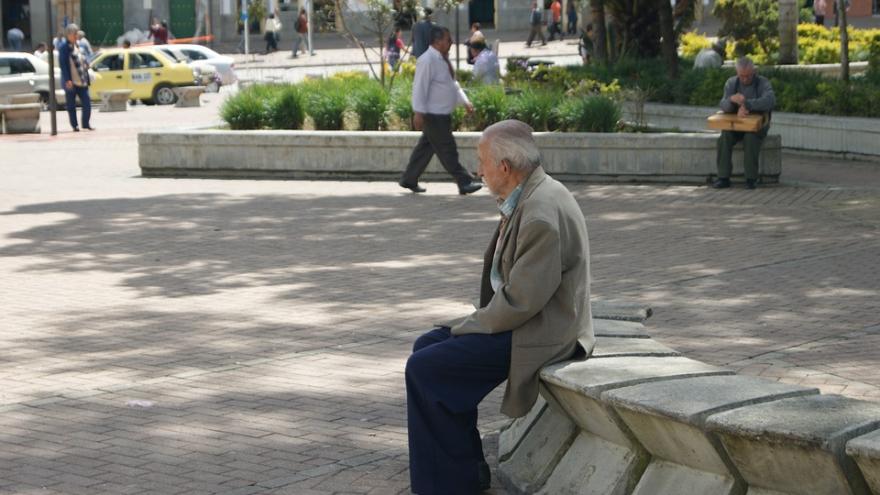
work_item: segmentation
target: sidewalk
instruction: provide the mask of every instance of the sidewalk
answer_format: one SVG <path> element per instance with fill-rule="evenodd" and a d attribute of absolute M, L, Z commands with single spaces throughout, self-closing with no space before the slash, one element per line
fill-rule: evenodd
<path fill-rule="evenodd" d="M 94 113 L 95 132 L 70 133 L 64 114 L 59 114 L 60 135 L 0 136 L 3 176 L 0 186 L 0 347 L 0 494 L 227 494 L 408 494 L 407 447 L 403 369 L 414 339 L 433 323 L 466 312 L 478 288 L 481 255 L 497 220 L 497 208 L 488 193 L 460 197 L 451 182 L 426 183 L 428 194 L 411 195 L 392 182 L 343 182 L 139 179 L 136 136 L 141 129 L 212 124 L 227 89 L 197 108 L 135 106 L 125 113 Z M 878 206 L 880 202 L 880 165 L 785 153 L 782 186 L 718 191 L 702 187 L 568 184 L 587 217 L 591 243 L 594 298 L 636 300 L 655 308 L 647 328 L 655 338 L 690 357 L 743 372 L 867 400 L 880 400 L 880 283 Z M 499 414 L 500 390 L 490 395 L 480 410 L 480 424 L 493 468 L 494 434 L 508 420 Z"/>

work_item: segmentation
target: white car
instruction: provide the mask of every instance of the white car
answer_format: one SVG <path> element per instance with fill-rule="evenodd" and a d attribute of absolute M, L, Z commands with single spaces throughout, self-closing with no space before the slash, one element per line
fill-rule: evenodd
<path fill-rule="evenodd" d="M 48 102 L 49 88 L 49 68 L 48 63 L 30 53 L 22 52 L 0 52 L 0 96 L 35 92 L 40 94 L 44 102 Z M 61 77 L 60 70 L 56 65 L 55 69 L 56 89 L 61 89 Z"/>
<path fill-rule="evenodd" d="M 160 50 L 176 61 L 185 63 L 191 67 L 200 84 L 206 87 L 206 91 L 211 92 L 218 92 L 220 87 L 223 83 L 220 74 L 214 66 L 204 61 L 194 61 L 174 45 L 154 45 L 154 47 Z"/>
<path fill-rule="evenodd" d="M 209 48 L 201 45 L 191 44 L 173 44 L 172 47 L 179 50 L 195 63 L 206 63 L 212 65 L 216 70 L 220 76 L 223 85 L 229 85 L 233 84 L 238 80 L 234 70 L 234 60 L 230 57 L 222 55 Z"/>

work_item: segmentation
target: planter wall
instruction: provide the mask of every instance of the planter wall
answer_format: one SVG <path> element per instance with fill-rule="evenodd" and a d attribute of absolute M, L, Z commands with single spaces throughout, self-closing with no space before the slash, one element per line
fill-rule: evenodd
<path fill-rule="evenodd" d="M 194 177 L 386 180 L 399 178 L 420 135 L 416 132 L 338 131 L 257 131 L 178 130 L 145 132 L 139 135 L 139 162 L 143 175 L 149 177 Z M 543 154 L 545 169 L 559 179 L 573 181 L 705 183 L 715 172 L 717 135 L 698 133 L 616 134 L 572 133 L 536 133 L 536 139 Z M 777 182 L 781 169 L 781 142 L 779 136 L 767 137 L 761 157 L 761 173 L 764 183 Z M 480 132 L 455 133 L 462 163 L 468 170 L 477 170 L 476 148 Z M 449 179 L 435 158 L 426 173 L 426 178 Z M 739 146 L 734 154 L 734 175 L 742 174 L 742 153 Z"/>
<path fill-rule="evenodd" d="M 785 148 L 802 150 L 846 154 L 850 155 L 880 158 L 880 119 L 849 117 L 839 117 L 779 112 L 774 112 L 772 118 L 771 133 L 781 135 Z M 677 128 L 683 131 L 706 131 L 706 117 L 716 112 L 717 108 L 659 104 L 646 104 L 645 109 L 645 118 L 649 124 L 662 128 L 673 129 Z"/>

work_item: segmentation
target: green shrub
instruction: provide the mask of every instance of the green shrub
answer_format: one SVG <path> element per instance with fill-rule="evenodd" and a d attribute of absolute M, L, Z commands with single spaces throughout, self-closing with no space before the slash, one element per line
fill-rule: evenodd
<path fill-rule="evenodd" d="M 490 125 L 505 119 L 508 111 L 508 104 L 507 97 L 503 88 L 499 85 L 481 85 L 470 90 L 470 98 L 474 106 L 475 110 L 473 115 L 470 119 L 474 130 L 481 131 Z"/>
<path fill-rule="evenodd" d="M 357 116 L 360 130 L 377 130 L 386 126 L 386 112 L 389 98 L 387 93 L 377 81 L 368 80 L 367 82 L 356 86 L 351 90 L 350 99 L 350 104 L 352 109 Z"/>
<path fill-rule="evenodd" d="M 411 104 L 412 86 L 413 84 L 411 79 L 404 79 L 400 81 L 396 81 L 392 89 L 390 96 L 389 108 L 391 113 L 401 120 L 406 126 L 411 128 L 411 123 L 413 115 L 412 102 Z"/>
<path fill-rule="evenodd" d="M 228 98 L 224 103 L 220 110 L 221 118 L 234 130 L 251 130 L 264 128 L 268 123 L 268 111 L 275 92 L 263 86 L 252 86 L 241 91 L 237 94 Z"/>
<path fill-rule="evenodd" d="M 286 85 L 275 94 L 273 99 L 269 100 L 269 105 L 267 111 L 267 116 L 268 124 L 274 129 L 280 129 L 293 130 L 302 129 L 305 116 L 303 97 L 298 87 L 294 85 Z"/>
<path fill-rule="evenodd" d="M 688 75 L 692 77 L 698 76 L 696 83 L 688 93 L 682 95 L 682 103 L 686 104 L 704 106 L 715 106 L 719 104 L 722 96 L 724 85 L 729 78 L 735 75 L 735 70 L 726 68 L 719 68 L 715 69 L 706 69 L 690 71 Z"/>
<path fill-rule="evenodd" d="M 718 32 L 719 36 L 731 36 L 737 40 L 737 45 L 746 40 L 752 40 L 762 47 L 762 51 L 767 55 L 771 51 L 766 43 L 778 37 L 779 8 L 777 0 L 717 0 L 713 9 L 712 14 L 721 21 L 722 25 Z"/>
<path fill-rule="evenodd" d="M 867 76 L 868 80 L 876 84 L 880 85 L 880 34 L 876 34 L 872 39 L 869 45 L 869 56 L 868 58 L 869 64 Z"/>
<path fill-rule="evenodd" d="M 509 100 L 509 117 L 515 119 L 525 122 L 529 125 L 536 131 L 541 131 L 554 130 L 558 128 L 558 121 L 555 117 L 554 110 L 559 98 L 558 94 L 544 90 L 537 90 L 529 88 Z"/>
<path fill-rule="evenodd" d="M 581 98 L 566 100 L 559 109 L 558 113 L 562 128 L 569 131 L 580 132 L 594 132 L 607 133 L 616 131 L 621 117 L 621 110 L 619 104 L 608 96 L 594 95 Z"/>
<path fill-rule="evenodd" d="M 339 130 L 343 128 L 344 117 L 347 106 L 346 92 L 342 83 L 338 80 L 329 79 L 309 82 L 304 84 L 306 107 L 306 112 L 312 119 L 317 130 Z"/>

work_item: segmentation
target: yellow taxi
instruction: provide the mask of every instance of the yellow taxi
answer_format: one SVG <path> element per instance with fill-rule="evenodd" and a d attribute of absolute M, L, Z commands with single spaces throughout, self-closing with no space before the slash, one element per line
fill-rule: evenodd
<path fill-rule="evenodd" d="M 155 47 L 147 47 L 117 48 L 101 50 L 90 63 L 90 73 L 92 80 L 89 90 L 91 99 L 100 100 L 100 92 L 122 89 L 132 89 L 130 100 L 143 100 L 147 104 L 155 103 L 162 105 L 175 103 L 176 97 L 173 88 L 179 86 L 190 86 L 198 84 L 199 74 L 194 73 L 194 69 L 184 63 L 176 61 Z"/>

